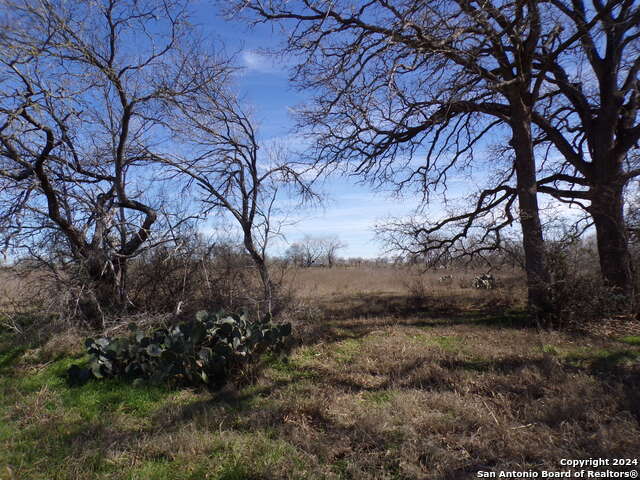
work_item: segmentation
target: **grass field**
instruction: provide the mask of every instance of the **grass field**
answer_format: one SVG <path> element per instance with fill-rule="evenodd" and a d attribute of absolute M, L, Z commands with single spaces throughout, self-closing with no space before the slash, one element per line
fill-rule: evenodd
<path fill-rule="evenodd" d="M 315 269 L 298 272 L 290 279 L 301 300 L 296 316 L 296 341 L 288 357 L 270 356 L 247 379 L 216 393 L 133 385 L 115 381 L 93 382 L 71 389 L 62 375 L 68 366 L 82 358 L 82 335 L 70 331 L 28 348 L 4 332 L 0 347 L 0 479 L 451 479 L 475 478 L 478 471 L 559 469 L 560 458 L 632 458 L 640 456 L 640 336 L 634 331 L 607 337 L 543 331 L 523 327 L 522 288 L 507 274 L 500 290 L 490 293 L 468 289 L 466 276 L 445 287 L 436 278 L 388 269 L 327 270 Z"/>

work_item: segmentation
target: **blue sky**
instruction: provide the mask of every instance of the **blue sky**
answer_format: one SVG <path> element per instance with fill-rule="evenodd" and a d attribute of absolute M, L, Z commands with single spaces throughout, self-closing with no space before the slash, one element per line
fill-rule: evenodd
<path fill-rule="evenodd" d="M 247 101 L 253 108 L 263 142 L 279 141 L 296 147 L 296 138 L 291 133 L 293 124 L 290 109 L 310 98 L 312 93 L 297 90 L 288 81 L 289 72 L 286 59 L 273 58 L 263 53 L 264 49 L 278 46 L 283 40 L 280 30 L 270 25 L 259 25 L 252 27 L 238 21 L 225 20 L 207 1 L 198 6 L 196 20 L 211 35 L 212 41 L 221 41 L 225 46 L 227 53 L 236 53 L 237 63 L 244 68 L 238 79 L 240 89 Z M 386 218 L 410 215 L 420 202 L 420 197 L 408 195 L 399 198 L 384 192 L 377 191 L 351 177 L 333 177 L 325 180 L 318 191 L 326 198 L 322 206 L 313 208 L 294 208 L 287 218 L 286 225 L 283 229 L 284 239 L 275 239 L 271 254 L 281 254 L 289 244 L 301 239 L 306 234 L 316 236 L 337 236 L 348 246 L 339 253 L 346 257 L 374 257 L 384 254 L 384 245 L 377 241 L 373 232 L 373 226 Z M 449 178 L 447 195 L 453 200 L 462 198 L 486 182 L 489 169 L 481 167 L 471 176 Z M 541 196 L 541 207 L 545 210 L 549 208 L 569 215 L 577 212 Z M 428 205 L 427 212 L 432 218 L 440 216 L 445 210 L 434 195 L 434 201 Z M 484 163 L 491 164 L 491 157 L 487 156 Z M 220 228 L 228 232 L 229 225 Z"/>
<path fill-rule="evenodd" d="M 210 5 L 201 4 L 196 19 L 214 38 L 223 42 L 228 53 L 237 53 L 237 61 L 244 69 L 238 79 L 240 89 L 249 104 L 253 107 L 262 140 L 266 142 L 275 140 L 290 143 L 295 142 L 295 137 L 291 137 L 292 123 L 289 110 L 309 98 L 311 93 L 297 91 L 289 82 L 286 61 L 278 60 L 261 53 L 262 49 L 277 46 L 282 39 L 278 31 L 273 31 L 270 26 L 262 25 L 252 28 L 240 22 L 224 20 Z M 383 246 L 375 239 L 372 229 L 376 222 L 386 217 L 408 214 L 418 203 L 416 198 L 399 199 L 357 183 L 357 178 L 333 177 L 325 180 L 319 189 L 325 200 L 321 206 L 294 209 L 288 216 L 283 232 L 286 241 L 274 240 L 272 253 L 279 254 L 286 248 L 286 244 L 295 242 L 306 234 L 316 236 L 337 236 L 348 246 L 339 252 L 345 257 L 375 257 L 383 253 Z"/>

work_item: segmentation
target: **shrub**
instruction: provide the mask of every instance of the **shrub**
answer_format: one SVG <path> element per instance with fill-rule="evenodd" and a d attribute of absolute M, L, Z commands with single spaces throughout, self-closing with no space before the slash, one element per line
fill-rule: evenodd
<path fill-rule="evenodd" d="M 87 339 L 85 345 L 91 358 L 88 367 L 72 366 L 67 373 L 72 384 L 81 384 L 92 378 L 116 377 L 137 380 L 146 380 L 156 383 L 193 386 L 204 385 L 210 388 L 218 388 L 224 385 L 233 371 L 255 359 L 260 353 L 277 348 L 291 332 L 291 324 L 273 324 L 270 315 L 261 320 L 251 321 L 244 315 L 227 315 L 223 311 L 212 315 L 202 310 L 190 321 L 180 323 L 170 328 L 159 328 L 147 334 L 130 324 L 131 335 L 123 337 Z"/>
<path fill-rule="evenodd" d="M 410 300 L 416 303 L 421 303 L 429 298 L 429 289 L 426 283 L 423 272 L 406 270 L 402 270 L 402 277 L 400 281 L 406 290 Z"/>
<path fill-rule="evenodd" d="M 630 305 L 626 297 L 618 293 L 615 289 L 604 284 L 597 268 L 597 254 L 585 248 L 579 248 L 574 245 L 550 244 L 547 254 L 552 281 L 549 287 L 551 292 L 552 304 L 548 321 L 556 327 L 581 327 L 592 321 L 597 321 L 613 316 L 628 313 Z"/>
<path fill-rule="evenodd" d="M 198 311 L 215 305 L 233 312 L 242 306 L 253 305 L 255 298 L 260 296 L 259 278 L 250 257 L 245 253 L 242 246 L 227 242 L 209 244 L 200 239 L 187 239 L 177 247 L 165 245 L 146 252 L 132 261 L 128 271 L 128 291 L 129 297 L 137 312 L 162 313 L 175 312 L 180 304 L 180 310 L 186 314 L 194 314 Z"/>

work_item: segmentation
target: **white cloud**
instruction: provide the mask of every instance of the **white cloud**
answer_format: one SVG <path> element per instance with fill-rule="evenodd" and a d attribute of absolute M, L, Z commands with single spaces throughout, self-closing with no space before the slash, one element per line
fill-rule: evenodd
<path fill-rule="evenodd" d="M 254 50 L 243 50 L 241 54 L 241 59 L 244 66 L 250 71 L 261 73 L 271 74 L 279 72 L 283 70 L 277 66 L 271 58 Z"/>

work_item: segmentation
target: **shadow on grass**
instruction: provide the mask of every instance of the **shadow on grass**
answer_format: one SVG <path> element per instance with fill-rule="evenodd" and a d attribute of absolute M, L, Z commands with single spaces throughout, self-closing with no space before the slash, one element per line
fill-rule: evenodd
<path fill-rule="evenodd" d="M 296 445 L 300 443 L 299 432 L 314 431 L 314 439 L 321 439 L 323 445 L 315 445 L 312 455 L 321 455 L 321 460 L 339 467 L 366 457 L 371 471 L 390 473 L 398 470 L 398 456 L 388 454 L 399 447 L 393 433 L 377 429 L 365 424 L 357 428 L 347 426 L 324 408 L 323 395 L 343 398 L 341 393 L 348 393 L 351 398 L 381 404 L 369 408 L 375 408 L 390 402 L 395 391 L 427 390 L 438 393 L 459 393 L 463 388 L 471 398 L 483 398 L 490 404 L 495 398 L 508 400 L 518 411 L 528 408 L 532 403 L 545 398 L 555 398 L 557 391 L 552 387 L 571 378 L 568 374 L 576 372 L 580 368 L 566 363 L 548 361 L 548 356 L 512 357 L 489 359 L 464 359 L 451 352 L 439 352 L 439 356 L 412 359 L 387 372 L 385 381 L 372 386 L 351 378 L 339 369 L 327 369 L 322 365 L 304 366 L 305 377 L 309 371 L 315 372 L 309 392 L 291 394 L 290 387 L 300 381 L 294 370 L 290 378 L 277 380 L 270 384 L 240 391 L 224 391 L 211 398 L 183 406 L 163 428 L 176 429 L 184 422 L 195 422 L 204 427 L 220 423 L 246 433 L 274 430 L 279 436 Z M 620 408 L 629 412 L 638 419 L 638 376 L 627 374 L 616 361 L 629 357 L 621 354 L 612 356 L 607 364 L 608 376 L 602 370 L 596 379 L 604 386 L 620 390 Z M 492 466 L 491 458 L 471 459 L 462 466 L 450 466 L 439 478 L 463 478 L 456 476 Z M 583 418 L 581 409 L 567 410 L 568 417 L 563 417 L 564 422 L 588 422 Z M 470 425 L 462 424 L 458 428 L 476 432 L 477 426 L 469 419 Z M 598 404 L 595 398 L 584 397 L 585 405 Z M 585 367 L 591 373 L 602 367 L 595 358 L 593 369 Z M 555 429 L 554 418 L 551 414 L 548 425 Z"/>
<path fill-rule="evenodd" d="M 375 398 L 384 406 L 393 396 L 384 392 L 418 390 L 469 395 L 471 403 L 479 395 L 490 403 L 495 398 L 508 398 L 518 412 L 529 402 L 549 394 L 548 387 L 563 380 L 568 372 L 587 372 L 599 382 L 617 388 L 620 408 L 630 412 L 640 421 L 639 376 L 625 370 L 624 363 L 638 359 L 634 347 L 613 351 L 584 350 L 576 353 L 518 356 L 475 358 L 438 346 L 418 352 L 419 357 L 397 362 L 377 377 L 383 380 L 373 385 L 358 381 L 358 374 L 370 372 L 356 361 L 347 360 L 326 365 L 319 361 L 287 361 L 274 357 L 257 366 L 252 373 L 253 379 L 262 376 L 264 367 L 271 370 L 267 381 L 247 383 L 241 388 L 230 387 L 206 396 L 200 395 L 183 404 L 174 399 L 161 403 L 167 392 L 139 387 L 95 382 L 82 390 L 62 390 L 61 400 L 68 411 L 86 413 L 78 417 L 54 419 L 20 433 L 31 439 L 11 462 L 18 465 L 24 452 L 27 464 L 37 465 L 38 458 L 48 458 L 51 473 L 62 467 L 71 458 L 80 458 L 88 464 L 95 458 L 94 472 L 108 472 L 109 464 L 105 460 L 115 447 L 124 454 L 139 455 L 140 439 L 152 439 L 159 444 L 189 424 L 213 434 L 225 430 L 251 437 L 257 433 L 283 440 L 333 466 L 337 474 L 349 479 L 349 461 L 374 479 L 381 472 L 400 475 L 400 448 L 402 440 L 374 425 L 345 426 L 324 408 L 323 399 L 329 401 L 345 392 L 351 394 L 350 402 Z M 523 329 L 531 327 L 525 313 L 493 304 L 477 305 L 471 309 L 445 303 L 421 302 L 401 296 L 360 295 L 343 304 L 337 303 L 327 310 L 322 319 L 304 326 L 307 331 L 300 337 L 298 345 L 332 344 L 346 340 L 357 340 L 386 327 L 434 328 L 461 325 L 497 329 Z M 494 464 L 490 454 L 480 459 L 470 458 L 460 466 L 449 465 L 439 478 L 462 478 L 480 469 L 489 470 Z M 143 450 L 143 461 L 171 464 L 176 459 L 159 447 L 157 452 Z M 128 425 L 109 424 L 110 415 L 123 412 L 143 423 Z M 247 471 L 238 477 L 231 467 L 217 478 L 265 478 Z M 472 436 L 481 430 L 463 418 L 459 430 Z M 21 353 L 9 350 L 0 360 L 0 365 L 11 365 Z M 428 465 L 438 461 L 420 460 L 425 453 L 415 450 L 415 465 Z M 309 444 L 302 438 L 310 433 L 317 436 Z M 329 352 L 336 354 L 335 345 Z"/>
<path fill-rule="evenodd" d="M 640 424 L 640 350 L 628 349 L 594 349 L 587 351 L 573 352 L 566 355 L 564 360 L 575 369 L 586 370 L 591 375 L 606 384 L 613 385 L 617 384 L 621 389 L 624 396 L 623 403 L 624 408 L 632 414 Z"/>
<path fill-rule="evenodd" d="M 7 349 L 0 350 L 0 373 L 4 373 L 11 368 L 14 362 L 17 361 L 22 354 L 27 348 L 20 346 L 14 346 L 12 347 L 4 347 Z"/>
<path fill-rule="evenodd" d="M 547 387 L 559 381 L 566 373 L 580 369 L 592 372 L 600 382 L 619 387 L 624 408 L 638 418 L 638 377 L 624 376 L 620 363 L 632 358 L 629 352 L 584 352 L 566 356 L 568 363 L 555 363 L 551 369 L 544 357 L 537 356 L 476 359 L 461 357 L 458 353 L 440 349 L 430 349 L 426 355 L 400 362 L 385 373 L 386 380 L 372 387 L 348 378 L 346 370 L 317 363 L 303 364 L 272 358 L 264 365 L 277 373 L 267 383 L 248 384 L 242 389 L 227 388 L 208 396 L 195 398 L 184 404 L 174 401 L 159 406 L 158 401 L 166 392 L 146 392 L 147 388 L 96 382 L 79 391 L 84 399 L 63 397 L 73 394 L 72 390 L 64 391 L 62 401 L 69 406 L 92 414 L 73 420 L 55 419 L 21 434 L 29 437 L 31 446 L 10 460 L 15 464 L 24 459 L 26 464 L 37 465 L 37 458 L 48 458 L 48 471 L 64 468 L 70 458 L 79 458 L 96 473 L 110 471 L 106 460 L 115 445 L 120 452 L 138 456 L 140 439 L 157 439 L 158 451 L 145 452 L 141 462 L 176 465 L 174 457 L 164 451 L 161 443 L 190 424 L 202 432 L 231 431 L 249 438 L 257 434 L 287 442 L 330 465 L 344 478 L 348 478 L 348 467 L 354 465 L 372 478 L 381 472 L 390 475 L 401 471 L 399 450 L 404 444 L 394 433 L 366 424 L 355 428 L 337 420 L 326 408 L 322 400 L 344 392 L 352 394 L 352 399 L 380 398 L 383 405 L 386 397 L 359 394 L 404 390 L 427 390 L 435 392 L 457 392 L 466 385 L 468 395 L 482 395 L 490 405 L 493 398 L 509 398 L 517 407 L 549 394 Z M 461 465 L 449 464 L 438 478 L 457 478 L 481 468 L 489 469 L 492 459 L 488 454 L 480 459 L 469 459 Z M 109 423 L 110 414 L 123 411 L 145 420 L 143 425 L 126 426 Z M 460 320 L 434 321 L 438 326 L 483 321 L 483 316 L 462 314 Z M 337 323 L 344 332 L 362 334 L 361 324 L 342 321 Z M 460 419 L 459 431 L 473 433 L 478 429 L 473 420 Z M 247 472 L 245 476 L 235 477 L 223 473 L 218 478 L 275 478 Z M 540 374 L 521 379 L 525 369 L 537 370 Z M 303 435 L 314 434 L 314 445 L 306 444 Z M 400 325 L 415 325 L 415 318 Z M 33 472 L 21 471 L 26 479 Z M 426 319 L 417 319 L 421 327 Z M 423 454 L 416 450 L 415 459 Z M 351 370 L 358 372 L 357 363 Z"/>
<path fill-rule="evenodd" d="M 461 305 L 459 298 L 431 300 L 427 299 L 416 299 L 408 296 L 396 295 L 362 294 L 339 299 L 333 298 L 329 301 L 320 304 L 323 315 L 312 320 L 303 320 L 300 326 L 301 334 L 298 339 L 301 344 L 308 345 L 320 342 L 339 342 L 344 340 L 361 338 L 380 328 L 402 326 L 423 328 L 462 325 L 474 325 L 480 327 L 521 329 L 536 328 L 526 311 L 514 309 L 510 306 L 493 302 L 480 303 L 470 307 Z"/>

